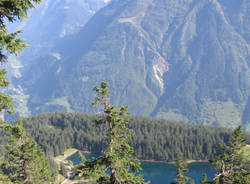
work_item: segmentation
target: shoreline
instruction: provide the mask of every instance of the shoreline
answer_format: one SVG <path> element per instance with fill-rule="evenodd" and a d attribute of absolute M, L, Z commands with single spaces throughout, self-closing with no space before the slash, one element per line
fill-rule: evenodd
<path fill-rule="evenodd" d="M 154 160 L 138 159 L 141 162 L 146 162 L 157 163 L 170 164 L 174 164 L 177 162 L 173 161 L 160 161 Z M 209 162 L 209 160 L 184 160 L 184 162 L 188 164 L 197 162 L 198 163 Z M 78 151 L 81 151 L 79 150 L 75 149 L 77 150 L 75 150 L 72 152 L 66 155 L 64 155 L 64 159 L 66 159 L 74 154 Z M 81 150 L 82 153 L 87 154 L 91 154 L 91 152 L 89 151 L 84 150 L 84 151 Z"/>
<path fill-rule="evenodd" d="M 177 162 L 173 161 L 164 161 L 150 160 L 139 159 L 139 161 L 144 162 L 158 163 L 169 164 L 174 164 Z M 184 162 L 188 164 L 198 162 L 196 163 L 210 162 L 207 160 L 184 160 Z"/>
<path fill-rule="evenodd" d="M 77 150 L 75 150 L 67 154 L 63 154 L 64 160 L 65 160 L 69 157 L 73 155 L 77 152 L 79 151 Z"/>

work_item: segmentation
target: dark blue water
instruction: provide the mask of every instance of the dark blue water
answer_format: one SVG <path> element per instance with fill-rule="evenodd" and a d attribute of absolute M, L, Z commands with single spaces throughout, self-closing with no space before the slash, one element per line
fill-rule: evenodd
<path fill-rule="evenodd" d="M 177 167 L 176 166 L 172 164 L 156 163 L 146 162 L 142 162 L 141 167 L 142 165 L 142 174 L 144 175 L 145 181 L 149 181 L 150 180 L 152 184 L 164 184 L 171 183 L 176 176 L 176 171 Z M 200 182 L 204 173 L 206 173 L 209 179 L 213 179 L 212 178 L 216 171 L 212 168 L 211 164 L 206 162 L 205 163 L 201 163 L 195 162 L 197 163 L 192 163 L 188 165 L 189 172 L 186 175 L 194 180 L 196 184 Z"/>
<path fill-rule="evenodd" d="M 176 166 L 172 164 L 159 163 L 153 162 L 142 162 L 141 165 L 142 169 L 142 173 L 144 177 L 145 181 L 149 181 L 153 184 L 166 184 L 171 183 L 176 176 Z M 215 173 L 215 171 L 210 163 L 206 162 L 195 162 L 197 163 L 192 163 L 188 165 L 189 172 L 187 174 L 188 177 L 192 178 L 195 182 L 196 184 L 200 183 L 200 179 L 201 180 L 204 173 L 206 173 L 208 177 L 208 179 L 212 179 L 212 178 Z M 79 164 L 81 161 L 77 155 L 78 154 L 75 154 L 68 158 L 75 164 Z M 85 158 L 89 159 L 96 156 L 97 155 L 89 154 L 84 156 L 87 157 Z"/>

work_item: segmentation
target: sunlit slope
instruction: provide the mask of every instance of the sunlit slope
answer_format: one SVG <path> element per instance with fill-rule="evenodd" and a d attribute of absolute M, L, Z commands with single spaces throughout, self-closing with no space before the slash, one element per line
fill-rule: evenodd
<path fill-rule="evenodd" d="M 92 87 L 105 80 L 110 83 L 111 101 L 114 105 L 129 105 L 130 112 L 134 114 L 140 114 L 197 124 L 221 125 L 235 127 L 243 120 L 244 127 L 249 129 L 250 93 L 250 2 L 246 0 L 237 1 L 233 0 L 195 0 L 191 1 L 169 0 L 139 0 L 135 1 L 125 0 L 114 0 L 109 5 L 97 12 L 85 26 L 81 29 L 79 33 L 68 36 L 56 42 L 52 49 L 54 54 L 46 54 L 35 61 L 40 65 L 34 65 L 23 78 L 23 83 L 29 94 L 28 106 L 35 113 L 47 111 L 66 110 L 93 112 L 91 105 L 93 98 Z"/>

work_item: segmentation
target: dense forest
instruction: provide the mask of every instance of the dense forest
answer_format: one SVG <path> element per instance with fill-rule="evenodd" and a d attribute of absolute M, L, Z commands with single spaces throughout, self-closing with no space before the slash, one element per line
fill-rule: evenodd
<path fill-rule="evenodd" d="M 201 184 L 225 184 L 250 183 L 250 172 L 244 168 L 246 163 L 243 154 L 243 149 L 246 145 L 245 137 L 250 143 L 250 135 L 243 135 L 242 126 L 237 127 L 233 132 L 228 129 L 196 126 L 191 126 L 179 123 L 140 117 L 128 117 L 128 107 L 116 108 L 109 104 L 109 96 L 108 83 L 102 82 L 101 88 L 93 87 L 96 95 L 93 105 L 103 105 L 104 114 L 91 114 L 55 113 L 43 114 L 10 123 L 0 119 L 0 184 L 46 184 L 59 183 L 57 163 L 51 160 L 52 156 L 60 154 L 66 149 L 72 147 L 82 150 L 86 150 L 102 155 L 90 161 L 85 160 L 76 167 L 72 167 L 62 159 L 58 161 L 66 167 L 68 176 L 62 183 L 72 178 L 80 179 L 78 183 L 87 182 L 103 184 L 144 184 L 145 182 L 141 174 L 137 175 L 140 170 L 140 161 L 133 157 L 134 149 L 136 157 L 140 159 L 152 159 L 162 161 L 170 161 L 179 158 L 176 162 L 178 169 L 173 184 L 186 183 L 189 179 L 181 174 L 187 172 L 183 159 L 206 159 L 213 158 L 211 161 L 218 170 L 211 182 L 204 177 Z M 17 37 L 21 30 L 9 34 L 5 21 L 12 22 L 27 17 L 27 10 L 35 7 L 42 0 L 2 0 L 0 4 L 0 63 L 8 62 L 8 54 L 16 54 L 27 47 L 23 39 Z M 12 115 L 15 111 L 11 97 L 4 93 L 0 92 L 0 111 Z M 0 69 L 0 88 L 6 88 L 10 84 L 6 79 L 6 69 Z"/>
<path fill-rule="evenodd" d="M 184 159 L 189 159 L 202 160 L 211 158 L 216 154 L 220 144 L 224 144 L 228 142 L 232 132 L 228 129 L 216 127 L 202 126 L 193 126 L 181 123 L 171 122 L 161 119 L 154 119 L 136 116 L 129 117 L 129 126 L 133 131 L 131 144 L 135 150 L 135 156 L 140 159 L 163 161 L 174 161 L 182 152 Z M 107 127 L 103 126 L 96 128 L 94 122 L 102 116 L 91 114 L 60 113 L 48 113 L 46 114 L 42 114 L 23 119 L 23 125 L 27 131 L 43 149 L 47 155 L 53 156 L 61 154 L 68 148 L 73 147 L 82 150 L 89 151 L 93 153 L 100 153 L 105 145 L 105 141 L 104 134 Z M 246 138 L 250 143 L 250 136 L 246 134 Z"/>

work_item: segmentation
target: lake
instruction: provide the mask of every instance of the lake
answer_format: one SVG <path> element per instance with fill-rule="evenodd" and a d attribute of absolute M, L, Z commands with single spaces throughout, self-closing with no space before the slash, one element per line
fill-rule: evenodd
<path fill-rule="evenodd" d="M 172 164 L 159 163 L 155 162 L 142 162 L 141 166 L 142 166 L 143 171 L 142 172 L 146 181 L 150 180 L 152 184 L 164 184 L 171 183 L 176 176 L 176 166 Z M 190 163 L 188 166 L 189 171 L 187 174 L 187 176 L 193 179 L 195 179 L 194 180 L 196 184 L 200 183 L 201 180 L 204 173 L 206 173 L 209 179 L 212 179 L 214 174 L 215 174 L 215 171 L 210 163 L 206 162 L 196 162 L 194 163 Z"/>
<path fill-rule="evenodd" d="M 142 162 L 141 165 L 142 169 L 142 173 L 144 176 L 145 181 L 150 181 L 151 184 L 166 184 L 171 183 L 176 176 L 176 168 L 177 168 L 174 164 L 170 164 L 155 162 Z M 215 171 L 210 163 L 206 162 L 193 162 L 195 163 L 190 163 L 188 166 L 189 171 L 187 175 L 189 177 L 193 179 L 194 179 L 195 183 L 198 184 L 202 178 L 203 174 L 206 173 L 208 177 L 208 179 L 211 179 L 215 173 Z M 79 164 L 81 160 L 79 158 L 76 153 L 68 158 L 70 160 L 75 164 Z M 88 159 L 96 155 L 90 154 L 84 156 Z"/>

